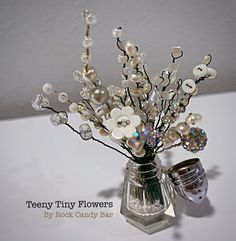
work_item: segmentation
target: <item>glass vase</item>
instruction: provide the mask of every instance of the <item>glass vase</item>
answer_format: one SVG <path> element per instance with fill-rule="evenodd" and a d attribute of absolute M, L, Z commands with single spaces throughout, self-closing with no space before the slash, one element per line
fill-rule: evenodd
<path fill-rule="evenodd" d="M 175 219 L 174 202 L 174 192 L 172 184 L 161 167 L 159 158 L 157 156 L 151 161 L 144 164 L 139 164 L 131 160 L 129 160 L 126 166 L 126 171 L 124 180 L 122 201 L 121 204 L 121 214 L 126 217 L 126 221 L 149 234 L 159 231 L 172 225 Z"/>

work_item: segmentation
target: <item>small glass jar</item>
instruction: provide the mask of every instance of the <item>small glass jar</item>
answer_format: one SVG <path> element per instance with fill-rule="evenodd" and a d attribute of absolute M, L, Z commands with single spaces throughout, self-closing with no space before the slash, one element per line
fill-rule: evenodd
<path fill-rule="evenodd" d="M 171 182 L 161 167 L 159 158 L 157 156 L 148 163 L 143 164 L 139 164 L 131 160 L 127 163 L 125 176 L 123 189 L 123 193 L 121 207 L 121 214 L 125 216 L 127 221 L 128 222 L 142 230 L 150 234 L 170 226 L 173 223 L 175 215 L 174 208 L 174 190 Z"/>

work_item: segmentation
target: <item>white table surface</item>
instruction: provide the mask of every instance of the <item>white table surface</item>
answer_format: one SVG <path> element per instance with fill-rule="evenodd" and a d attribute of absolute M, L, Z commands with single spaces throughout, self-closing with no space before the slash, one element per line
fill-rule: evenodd
<path fill-rule="evenodd" d="M 5 121 L 0 122 L 0 192 L 0 240 L 5 241 L 62 240 L 78 241 L 89 240 L 115 241 L 126 240 L 132 241 L 155 240 L 184 240 L 188 241 L 235 240 L 236 234 L 235 222 L 236 210 L 236 199 L 235 176 L 236 172 L 235 147 L 236 132 L 235 127 L 236 120 L 235 109 L 236 93 L 225 94 L 197 97 L 193 99 L 187 111 L 201 113 L 205 119 L 198 125 L 207 132 L 209 139 L 207 149 L 195 155 L 178 148 L 160 156 L 163 161 L 169 165 L 191 157 L 200 157 L 209 179 L 209 190 L 207 199 L 200 205 L 191 204 L 180 198 L 177 199 L 178 223 L 172 227 L 152 235 L 148 235 L 128 224 L 119 212 L 120 204 L 120 193 L 123 180 L 123 173 L 126 162 L 126 158 L 91 141 L 85 142 L 64 126 L 54 127 L 50 124 L 48 116 Z M 44 209 L 28 209 L 25 204 L 26 200 L 38 201 L 55 201 L 59 200 L 70 201 L 84 200 L 89 201 L 114 201 L 114 207 L 106 210 L 114 213 L 113 217 L 105 219 L 57 218 L 47 219 L 43 217 Z M 70 122 L 77 128 L 81 122 L 80 117 L 76 115 L 70 115 Z M 100 211 L 100 209 L 82 209 L 81 211 Z M 108 139 L 103 139 L 110 143 Z M 53 211 L 58 211 L 54 207 Z"/>

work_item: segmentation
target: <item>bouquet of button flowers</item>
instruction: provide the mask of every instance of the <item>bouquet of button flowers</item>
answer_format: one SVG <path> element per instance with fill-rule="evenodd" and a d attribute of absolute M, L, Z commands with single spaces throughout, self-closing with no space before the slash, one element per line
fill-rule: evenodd
<path fill-rule="evenodd" d="M 116 151 L 137 163 L 147 163 L 155 157 L 155 155 L 171 148 L 181 146 L 187 150 L 194 153 L 203 150 L 207 143 L 207 134 L 200 128 L 194 125 L 202 119 L 201 114 L 191 113 L 187 115 L 184 122 L 176 123 L 180 114 L 185 112 L 186 108 L 190 101 L 191 97 L 197 94 L 198 90 L 198 84 L 205 79 L 213 79 L 216 75 L 216 71 L 209 66 L 213 57 L 209 54 L 203 57 L 202 62 L 193 69 L 193 78 L 184 80 L 176 78 L 179 66 L 176 61 L 183 56 L 183 50 L 179 47 L 173 47 L 171 51 L 171 61 L 167 67 L 151 78 L 148 73 L 144 60 L 145 56 L 132 41 L 121 40 L 122 28 L 113 29 L 112 34 L 119 50 L 118 61 L 122 66 L 121 81 L 121 86 L 110 85 L 104 86 L 91 62 L 91 48 L 93 44 L 93 40 L 90 35 L 91 25 L 94 25 L 97 21 L 96 15 L 85 10 L 83 14 L 86 26 L 86 33 L 83 42 L 84 51 L 81 56 L 83 66 L 80 71 L 76 70 L 73 74 L 74 80 L 82 83 L 82 91 L 80 92 L 81 100 L 77 102 L 70 99 L 67 93 L 58 91 L 49 83 L 44 84 L 42 88 L 44 93 L 36 95 L 32 101 L 33 108 L 37 110 L 51 110 L 53 114 L 50 119 L 52 124 L 56 126 L 63 124 L 67 126 L 79 135 L 85 140 L 92 140 L 104 145 Z M 119 146 L 119 150 L 94 137 L 90 126 L 86 123 L 80 125 L 78 131 L 68 123 L 68 114 L 64 111 L 58 111 L 51 107 L 46 96 L 50 94 L 56 94 L 59 101 L 68 105 L 69 111 L 79 113 L 83 121 L 91 121 L 101 136 L 107 136 Z"/>

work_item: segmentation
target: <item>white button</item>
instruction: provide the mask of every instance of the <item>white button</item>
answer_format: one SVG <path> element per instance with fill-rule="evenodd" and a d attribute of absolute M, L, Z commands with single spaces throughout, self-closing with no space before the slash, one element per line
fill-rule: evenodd
<path fill-rule="evenodd" d="M 198 79 L 205 76 L 207 73 L 207 68 L 205 64 L 199 64 L 201 65 L 197 65 L 193 70 L 193 74 L 196 79 Z"/>
<path fill-rule="evenodd" d="M 211 79 L 215 78 L 217 73 L 215 69 L 211 68 L 207 68 L 208 72 L 208 78 Z"/>
<path fill-rule="evenodd" d="M 194 80 L 190 79 L 185 79 L 187 80 L 183 81 L 182 86 L 182 88 L 185 93 L 189 93 L 189 94 L 193 93 L 196 89 L 196 82 L 195 84 Z"/>

